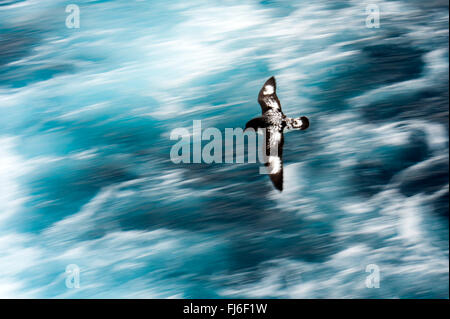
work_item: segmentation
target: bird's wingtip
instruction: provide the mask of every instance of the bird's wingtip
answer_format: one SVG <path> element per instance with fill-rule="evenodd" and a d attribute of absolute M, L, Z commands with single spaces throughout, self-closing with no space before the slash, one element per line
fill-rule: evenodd
<path fill-rule="evenodd" d="M 265 82 L 264 86 L 270 85 L 274 87 L 276 87 L 276 81 L 274 76 L 272 76 Z"/>

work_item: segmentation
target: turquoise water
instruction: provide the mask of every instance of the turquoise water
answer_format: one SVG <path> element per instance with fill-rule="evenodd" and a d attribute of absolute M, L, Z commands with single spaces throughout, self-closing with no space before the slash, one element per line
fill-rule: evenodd
<path fill-rule="evenodd" d="M 0 297 L 61 298 L 448 298 L 448 5 L 446 1 L 379 1 L 380 28 L 366 28 L 366 2 L 357 1 L 223 1 L 76 1 L 80 9 L 80 28 L 66 28 L 66 1 L 0 1 Z M 267 176 L 259 174 L 259 164 L 174 164 L 169 157 L 171 147 L 170 132 L 179 127 L 191 128 L 194 120 L 202 120 L 202 127 L 239 128 L 261 111 L 255 100 L 262 83 L 273 74 L 278 81 L 278 95 L 288 116 L 308 115 L 311 125 L 307 131 L 286 133 L 284 150 L 285 190 L 281 194 L 274 190 Z M 80 288 L 67 288 L 65 269 L 72 263 L 80 268 Z M 367 264 L 380 267 L 380 288 L 366 288 Z"/>

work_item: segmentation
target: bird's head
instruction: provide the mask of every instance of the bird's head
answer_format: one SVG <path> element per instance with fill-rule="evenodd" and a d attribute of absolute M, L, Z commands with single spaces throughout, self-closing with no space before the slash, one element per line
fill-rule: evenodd
<path fill-rule="evenodd" d="M 293 121 L 292 125 L 293 127 L 298 129 L 303 130 L 307 129 L 309 126 L 309 121 L 307 117 L 303 116 L 302 117 L 296 118 Z"/>

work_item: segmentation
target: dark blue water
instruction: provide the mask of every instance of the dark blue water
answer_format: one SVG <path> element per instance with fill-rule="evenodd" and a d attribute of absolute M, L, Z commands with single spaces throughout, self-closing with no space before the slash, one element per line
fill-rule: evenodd
<path fill-rule="evenodd" d="M 66 28 L 66 1 L 0 1 L 0 297 L 79 298 L 159 298 L 174 297 L 205 298 L 449 298 L 448 215 L 448 1 L 377 1 L 381 14 L 379 28 L 366 28 L 366 2 L 356 1 L 224 1 L 173 1 L 76 1 L 80 8 L 80 29 Z M 307 131 L 286 133 L 284 150 L 285 190 L 281 194 L 274 190 L 267 176 L 259 174 L 259 164 L 172 164 L 168 153 L 175 142 L 168 139 L 173 128 L 192 126 L 192 120 L 202 120 L 202 127 L 241 127 L 261 111 L 255 100 L 262 83 L 273 74 L 278 79 L 278 95 L 287 115 L 308 115 L 311 125 Z M 80 288 L 67 289 L 65 269 L 71 263 L 80 268 Z M 381 275 L 379 288 L 366 288 L 366 265 L 377 264 Z"/>

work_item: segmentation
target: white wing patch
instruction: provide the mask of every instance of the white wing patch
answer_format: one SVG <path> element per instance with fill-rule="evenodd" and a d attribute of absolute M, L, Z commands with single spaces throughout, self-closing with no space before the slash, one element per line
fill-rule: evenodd
<path fill-rule="evenodd" d="M 279 109 L 279 105 L 276 101 L 275 99 L 268 99 L 267 98 L 266 103 L 269 108 L 278 109 Z"/>
<path fill-rule="evenodd" d="M 271 148 L 275 146 L 277 146 L 281 139 L 281 133 L 277 131 L 271 131 L 271 133 L 270 144 Z"/>
<path fill-rule="evenodd" d="M 281 169 L 281 161 L 280 157 L 276 156 L 269 156 L 268 161 L 269 166 L 268 168 L 269 174 L 277 174 Z"/>
<path fill-rule="evenodd" d="M 274 93 L 274 87 L 271 85 L 266 85 L 264 88 L 263 94 L 266 95 L 270 95 Z"/>

